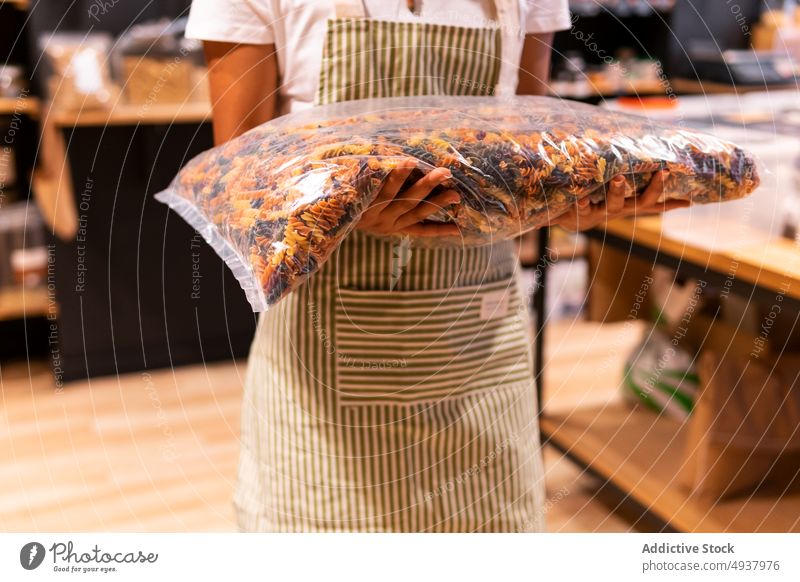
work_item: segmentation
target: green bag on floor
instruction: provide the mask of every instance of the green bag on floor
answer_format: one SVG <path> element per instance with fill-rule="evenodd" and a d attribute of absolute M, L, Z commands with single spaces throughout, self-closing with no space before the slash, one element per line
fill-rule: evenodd
<path fill-rule="evenodd" d="M 625 365 L 624 380 L 625 395 L 630 399 L 643 404 L 656 411 L 661 412 L 678 420 L 685 420 L 691 412 L 698 393 L 699 380 L 694 363 L 694 355 L 682 347 L 674 345 L 672 339 L 659 327 L 647 329 L 643 342 L 629 357 Z"/>

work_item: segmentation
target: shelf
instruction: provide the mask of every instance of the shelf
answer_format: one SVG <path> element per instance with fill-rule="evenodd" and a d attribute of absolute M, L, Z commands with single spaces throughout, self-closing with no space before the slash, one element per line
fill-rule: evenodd
<path fill-rule="evenodd" d="M 25 288 L 21 287 L 13 287 L 11 288 L 0 288 L 0 321 L 36 317 L 46 317 L 50 312 L 50 303 L 46 287 Z"/>
<path fill-rule="evenodd" d="M 34 117 L 38 116 L 40 108 L 39 100 L 35 97 L 13 98 L 0 97 L 0 115 L 11 115 L 20 114 Z"/>
<path fill-rule="evenodd" d="M 700 94 L 738 94 L 769 91 L 777 91 L 791 89 L 796 90 L 798 87 L 797 83 L 790 83 L 783 85 L 773 85 L 769 86 L 761 85 L 737 85 L 707 81 L 703 81 L 681 78 L 673 78 L 671 81 L 672 89 L 677 93 Z"/>
<path fill-rule="evenodd" d="M 655 80 L 650 81 L 630 81 L 618 87 L 609 83 L 587 81 L 586 91 L 578 93 L 573 93 L 568 90 L 558 90 L 558 81 L 551 81 L 551 86 L 555 86 L 551 93 L 555 97 L 571 99 L 604 98 L 608 98 L 624 96 L 650 96 L 657 95 L 666 96 L 666 87 L 661 81 Z"/>
<path fill-rule="evenodd" d="M 800 532 L 800 492 L 780 497 L 771 496 L 753 496 L 715 502 L 691 499 L 677 480 L 682 464 L 684 441 L 683 427 L 678 423 L 641 408 L 631 408 L 619 402 L 603 407 L 578 409 L 559 414 L 544 414 L 540 420 L 543 435 L 554 445 L 624 491 L 629 492 L 632 498 L 675 528 L 686 532 Z"/>
<path fill-rule="evenodd" d="M 147 106 L 143 105 L 119 104 L 108 110 L 59 111 L 52 111 L 52 122 L 61 127 L 129 125 L 166 125 L 186 123 L 201 123 L 210 120 L 211 112 L 210 104 L 203 102 L 188 102 L 180 104 L 164 104 Z"/>

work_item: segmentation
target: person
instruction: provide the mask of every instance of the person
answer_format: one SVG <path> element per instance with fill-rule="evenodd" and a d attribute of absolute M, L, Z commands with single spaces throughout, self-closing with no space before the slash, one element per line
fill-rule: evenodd
<path fill-rule="evenodd" d="M 413 159 L 399 162 L 355 229 L 316 275 L 276 306 L 261 315 L 249 357 L 242 410 L 241 446 L 234 503 L 241 531 L 383 531 L 480 532 L 542 531 L 545 494 L 533 378 L 530 334 L 519 283 L 514 241 L 445 250 L 419 244 L 405 249 L 386 234 L 406 233 L 417 239 L 457 233 L 457 226 L 424 221 L 442 206 L 460 201 L 456 190 L 434 190 L 449 178 L 447 169 L 436 169 L 416 179 Z M 279 115 L 322 104 L 381 97 L 445 94 L 478 95 L 545 94 L 553 32 L 571 26 L 566 0 L 245 0 L 193 0 L 186 35 L 203 40 L 209 69 L 215 142 L 223 142 Z M 611 217 L 668 209 L 674 203 L 656 204 L 662 185 L 659 173 L 641 196 L 626 200 L 623 180 L 612 179 L 605 204 L 577 206 L 553 222 L 574 230 L 595 225 Z"/>

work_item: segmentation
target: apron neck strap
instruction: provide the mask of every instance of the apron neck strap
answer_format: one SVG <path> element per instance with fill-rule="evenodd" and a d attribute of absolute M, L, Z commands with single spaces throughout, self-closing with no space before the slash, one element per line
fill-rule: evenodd
<path fill-rule="evenodd" d="M 513 29 L 517 25 L 519 17 L 519 11 L 518 0 L 490 0 L 494 18 L 499 26 L 507 26 Z M 335 0 L 335 18 L 350 18 L 363 19 L 367 17 L 365 4 L 364 0 Z"/>

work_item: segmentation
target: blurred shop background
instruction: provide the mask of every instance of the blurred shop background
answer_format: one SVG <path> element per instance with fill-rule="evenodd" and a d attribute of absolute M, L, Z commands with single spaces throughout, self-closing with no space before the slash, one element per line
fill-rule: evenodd
<path fill-rule="evenodd" d="M 103 2 L 95 0 L 0 0 L 0 259 L 0 474 L 11 487 L 0 495 L 0 527 L 4 530 L 138 529 L 145 530 L 234 529 L 229 501 L 236 460 L 241 378 L 256 320 L 235 280 L 198 234 L 152 198 L 190 157 L 213 145 L 201 44 L 182 37 L 190 0 Z M 536 327 L 541 347 L 542 429 L 546 444 L 550 528 L 557 531 L 800 531 L 800 335 L 797 326 L 800 309 L 800 11 L 793 0 L 571 0 L 572 28 L 555 35 L 551 94 L 707 130 L 757 153 L 765 169 L 763 186 L 750 199 L 615 224 L 578 235 L 553 228 L 547 239 L 534 232 L 520 242 L 532 309 L 543 300 Z"/>

